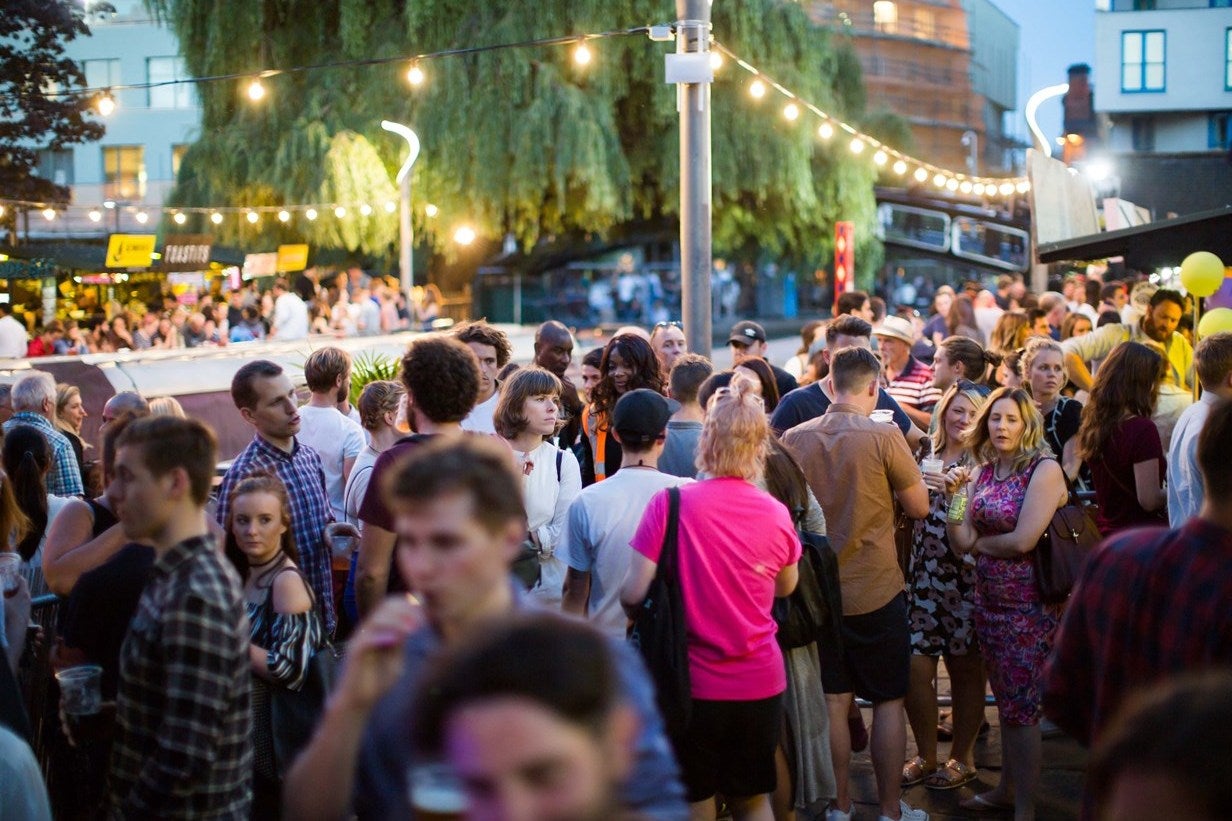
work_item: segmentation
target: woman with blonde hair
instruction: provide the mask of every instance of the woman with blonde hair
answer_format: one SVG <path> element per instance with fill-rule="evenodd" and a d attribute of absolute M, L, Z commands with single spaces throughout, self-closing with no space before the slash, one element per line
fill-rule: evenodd
<path fill-rule="evenodd" d="M 497 432 L 512 448 L 517 466 L 523 478 L 523 496 L 528 522 L 528 539 L 534 544 L 539 556 L 539 580 L 530 593 L 546 604 L 559 606 L 567 567 L 554 553 L 564 527 L 568 507 L 581 491 L 580 466 L 571 450 L 558 448 L 553 438 L 561 427 L 561 382 L 554 374 L 538 366 L 517 369 L 503 384 L 494 419 Z"/>
<path fill-rule="evenodd" d="M 676 572 L 684 604 L 691 695 L 691 721 L 672 735 L 694 817 L 715 817 L 715 794 L 724 794 L 735 819 L 768 818 L 769 796 L 776 787 L 775 754 L 783 721 L 786 672 L 771 613 L 774 597 L 789 595 L 796 586 L 801 548 L 790 514 L 782 503 L 755 485 L 763 475 L 770 434 L 763 403 L 748 380 L 737 379 L 711 396 L 697 451 L 697 465 L 707 479 L 658 493 L 649 504 L 631 544 L 634 552 L 621 592 L 621 603 L 632 617 L 641 608 L 660 559 L 673 495 L 678 494 L 678 516 Z"/>
<path fill-rule="evenodd" d="M 86 451 L 94 447 L 83 440 L 81 432 L 82 423 L 89 415 L 85 409 L 79 388 L 74 385 L 58 383 L 56 387 L 56 408 L 55 427 L 67 437 L 76 456 L 82 479 L 83 488 L 97 490 L 89 479 L 90 472 L 85 457 Z"/>
<path fill-rule="evenodd" d="M 1031 324 L 1028 316 L 1025 312 L 1010 311 L 1003 314 L 998 320 L 990 336 L 986 348 L 1004 357 L 1012 352 L 1022 349 L 1031 333 Z"/>
<path fill-rule="evenodd" d="M 1001 388 L 991 394 L 965 439 L 978 466 L 973 479 L 963 467 L 948 472 L 946 485 L 966 489 L 968 504 L 953 505 L 946 520 L 950 543 L 958 552 L 976 554 L 975 628 L 1000 718 L 1004 767 L 1000 785 L 961 804 L 973 810 L 1013 809 L 1016 821 L 1033 820 L 1040 769 L 1041 739 L 1039 726 L 1043 667 L 1050 651 L 1058 621 L 1058 611 L 1040 600 L 1032 553 L 1055 512 L 1068 497 L 1062 470 L 1045 442 L 1043 419 L 1026 390 Z"/>
<path fill-rule="evenodd" d="M 169 396 L 152 397 L 149 401 L 149 406 L 151 415 L 164 415 L 182 418 L 186 418 L 186 414 L 182 406 L 176 398 Z"/>
<path fill-rule="evenodd" d="M 946 472 L 971 467 L 974 458 L 965 445 L 965 434 L 984 405 L 990 389 L 967 379 L 960 379 L 948 389 L 938 404 L 935 415 L 937 422 L 931 438 L 934 464 L 925 459 L 923 477 L 931 493 L 928 517 L 914 522 L 912 549 L 906 578 L 909 594 L 909 621 L 912 652 L 906 710 L 919 754 L 904 765 L 902 785 L 906 787 L 923 781 L 929 789 L 950 790 L 976 779 L 974 747 L 984 716 L 985 671 L 974 626 L 976 563 L 974 556 L 955 553 L 946 528 L 946 494 L 956 488 L 947 484 Z M 935 681 L 941 656 L 951 678 L 953 702 L 953 742 L 950 759 L 942 765 L 937 760 L 938 719 L 939 715 Z"/>
<path fill-rule="evenodd" d="M 1043 418 L 1045 439 L 1053 453 L 1060 461 L 1070 481 L 1077 480 L 1082 462 L 1078 455 L 1077 439 L 1083 408 L 1082 403 L 1061 393 L 1068 380 L 1061 344 L 1051 339 L 1035 337 L 1028 341 L 1020 362 L 1020 371 L 1024 387 L 1029 391 Z"/>

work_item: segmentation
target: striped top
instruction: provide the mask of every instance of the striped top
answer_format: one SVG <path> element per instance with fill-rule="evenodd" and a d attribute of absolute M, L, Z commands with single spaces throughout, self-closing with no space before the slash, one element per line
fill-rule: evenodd
<path fill-rule="evenodd" d="M 933 368 L 909 355 L 907 363 L 901 372 L 885 385 L 885 391 L 901 405 L 924 411 L 930 410 L 941 398 L 942 394 L 940 390 L 933 386 Z"/>

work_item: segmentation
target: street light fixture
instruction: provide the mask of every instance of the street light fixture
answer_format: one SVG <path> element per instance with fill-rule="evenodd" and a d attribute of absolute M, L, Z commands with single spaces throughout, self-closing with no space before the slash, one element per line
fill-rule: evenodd
<path fill-rule="evenodd" d="M 404 138 L 407 142 L 408 154 L 396 176 L 396 180 L 400 193 L 400 218 L 399 216 L 401 287 L 409 303 L 413 286 L 413 227 L 411 217 L 411 170 L 420 153 L 421 143 L 416 133 L 408 126 L 384 119 L 381 124 L 382 128 Z"/>

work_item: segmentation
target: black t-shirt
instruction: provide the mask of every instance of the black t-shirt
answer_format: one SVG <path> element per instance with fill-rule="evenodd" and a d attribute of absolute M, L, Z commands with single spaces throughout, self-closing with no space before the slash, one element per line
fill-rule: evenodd
<path fill-rule="evenodd" d="M 791 374 L 779 367 L 771 364 L 770 366 L 773 372 L 780 399 L 799 387 L 797 380 Z"/>
<path fill-rule="evenodd" d="M 115 699 L 118 682 L 120 649 L 155 560 L 155 550 L 146 546 L 130 543 L 105 563 L 81 576 L 74 586 L 65 606 L 62 635 L 65 644 L 83 651 L 88 658 L 102 667 L 101 689 L 105 699 Z"/>
<path fill-rule="evenodd" d="M 772 416 L 770 426 L 778 435 L 798 425 L 823 415 L 831 404 L 831 400 L 821 389 L 820 383 L 815 383 L 799 388 L 782 397 Z M 910 431 L 912 424 L 910 419 L 894 399 L 879 387 L 876 409 L 893 410 L 895 422 L 905 435 Z"/>

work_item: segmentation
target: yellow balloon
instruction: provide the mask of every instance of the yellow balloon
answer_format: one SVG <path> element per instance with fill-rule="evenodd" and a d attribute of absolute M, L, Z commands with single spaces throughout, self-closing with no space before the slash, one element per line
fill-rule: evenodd
<path fill-rule="evenodd" d="M 1201 317 L 1198 329 L 1199 338 L 1204 338 L 1220 332 L 1232 332 L 1232 309 L 1226 308 L 1218 308 L 1210 311 Z"/>
<path fill-rule="evenodd" d="M 1190 254 L 1182 261 L 1180 274 L 1181 282 L 1189 293 L 1198 297 L 1207 297 L 1215 293 L 1223 283 L 1224 275 L 1223 263 L 1218 256 L 1210 252 L 1199 251 Z"/>

